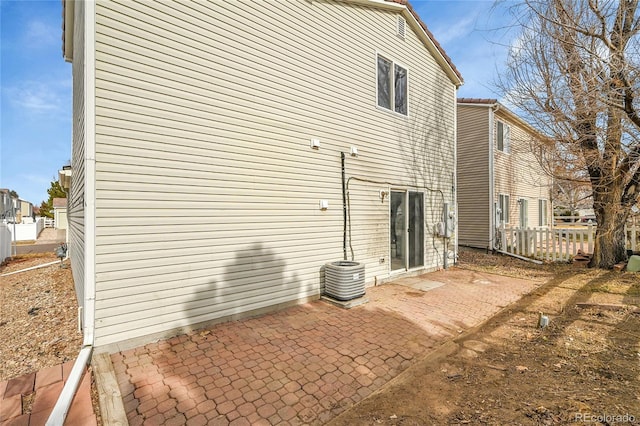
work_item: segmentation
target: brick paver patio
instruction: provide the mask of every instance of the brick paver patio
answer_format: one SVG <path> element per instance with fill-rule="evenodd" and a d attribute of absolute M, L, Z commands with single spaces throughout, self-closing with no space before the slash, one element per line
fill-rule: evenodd
<path fill-rule="evenodd" d="M 44 426 L 51 413 L 73 366 L 73 360 L 64 364 L 61 364 L 5 381 L 0 382 L 0 426 Z M 87 426 L 96 425 L 97 421 L 94 412 L 91 397 L 91 375 L 86 371 L 73 400 L 65 422 L 66 426 L 82 425 Z"/>
<path fill-rule="evenodd" d="M 436 346 L 467 328 L 477 325 L 537 286 L 534 282 L 484 274 L 454 268 L 367 289 L 369 303 L 347 310 L 319 301 L 250 319 L 220 324 L 213 327 L 111 355 L 130 424 L 202 425 L 321 424 L 368 396 Z M 405 286 L 435 281 L 447 284 L 427 291 Z"/>

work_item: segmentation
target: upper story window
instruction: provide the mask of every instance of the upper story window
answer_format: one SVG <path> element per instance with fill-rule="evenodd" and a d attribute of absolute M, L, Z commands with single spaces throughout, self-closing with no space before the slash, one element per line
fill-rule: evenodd
<path fill-rule="evenodd" d="M 502 152 L 509 153 L 510 147 L 510 126 L 498 120 L 497 125 L 497 149 Z"/>
<path fill-rule="evenodd" d="M 408 74 L 407 69 L 378 54 L 377 59 L 377 105 L 383 108 L 391 110 L 403 115 L 407 115 Z"/>

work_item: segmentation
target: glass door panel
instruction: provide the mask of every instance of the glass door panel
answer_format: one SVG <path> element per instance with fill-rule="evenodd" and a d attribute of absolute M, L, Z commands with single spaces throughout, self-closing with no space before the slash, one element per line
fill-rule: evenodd
<path fill-rule="evenodd" d="M 402 192 L 392 191 L 390 199 L 390 227 L 391 271 L 406 269 L 406 228 L 406 193 Z"/>
<path fill-rule="evenodd" d="M 409 268 L 412 268 L 424 265 L 424 200 L 423 193 L 417 192 L 409 192 L 408 238 L 408 254 Z"/>
<path fill-rule="evenodd" d="M 392 191 L 390 199 L 390 233 L 391 271 L 403 270 L 423 266 L 424 262 L 424 200 L 423 193 L 418 192 Z"/>

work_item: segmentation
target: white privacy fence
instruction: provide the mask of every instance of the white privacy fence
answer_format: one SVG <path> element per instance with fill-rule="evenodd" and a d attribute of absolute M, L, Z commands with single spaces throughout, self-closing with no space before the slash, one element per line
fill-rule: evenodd
<path fill-rule="evenodd" d="M 0 222 L 0 263 L 5 262 L 3 261 L 11 256 L 11 246 L 12 236 L 11 232 L 6 224 Z"/>
<path fill-rule="evenodd" d="M 548 261 L 567 261 L 576 255 L 579 250 L 584 253 L 593 253 L 596 226 L 590 224 L 585 226 L 574 226 L 566 228 L 530 228 L 524 229 L 502 226 L 497 231 L 497 248 L 502 251 L 517 255 Z M 640 250 L 640 226 L 634 224 L 625 226 L 627 249 L 635 251 Z"/>
<path fill-rule="evenodd" d="M 41 217 L 34 223 L 8 224 L 7 226 L 12 235 L 11 236 L 12 241 L 14 237 L 13 234 L 15 231 L 15 241 L 35 241 L 44 227 L 44 221 Z"/>

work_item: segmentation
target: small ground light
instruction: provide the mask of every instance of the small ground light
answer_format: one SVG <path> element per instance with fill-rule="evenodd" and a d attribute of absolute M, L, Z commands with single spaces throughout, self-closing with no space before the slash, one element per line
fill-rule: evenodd
<path fill-rule="evenodd" d="M 63 268 L 63 261 L 67 254 L 67 243 L 63 243 L 55 249 L 55 253 L 58 258 L 60 258 L 60 268 Z"/>
<path fill-rule="evenodd" d="M 549 324 L 549 319 L 547 315 L 545 315 L 541 312 L 539 312 L 538 321 L 538 327 L 541 328 L 546 328 Z"/>

